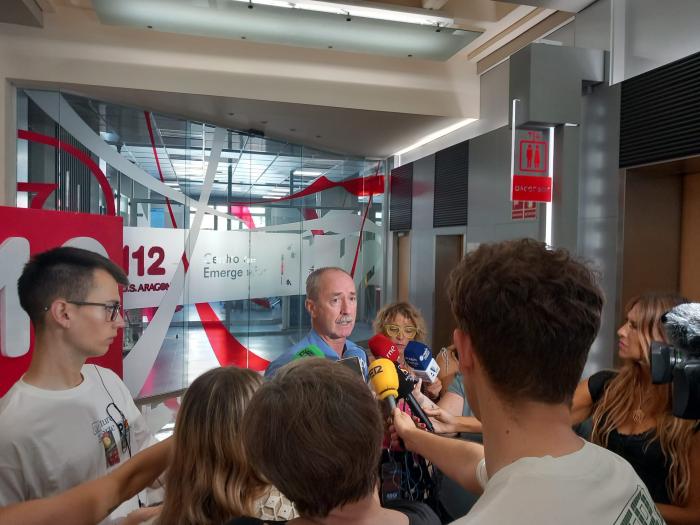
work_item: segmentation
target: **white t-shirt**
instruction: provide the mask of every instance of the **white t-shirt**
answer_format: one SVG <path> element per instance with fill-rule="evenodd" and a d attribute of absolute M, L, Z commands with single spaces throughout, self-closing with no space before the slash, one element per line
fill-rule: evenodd
<path fill-rule="evenodd" d="M 111 370 L 86 364 L 82 369 L 83 382 L 74 388 L 57 391 L 40 389 L 19 380 L 0 401 L 0 506 L 56 494 L 83 482 L 100 477 L 130 458 L 129 450 L 122 436 L 129 434 L 129 444 L 132 455 L 155 442 L 129 392 L 119 377 Z M 135 496 L 123 504 L 112 514 L 112 518 L 122 516 L 139 507 Z M 130 431 L 120 433 L 118 425 L 124 426 L 125 417 Z"/>
<path fill-rule="evenodd" d="M 467 515 L 452 523 L 472 525 L 483 524 L 591 525 L 651 525 L 664 524 L 644 484 L 627 462 L 617 455 L 599 446 L 586 442 L 579 451 L 557 458 L 551 456 L 522 458 L 496 472 L 485 486 L 485 491 Z"/>

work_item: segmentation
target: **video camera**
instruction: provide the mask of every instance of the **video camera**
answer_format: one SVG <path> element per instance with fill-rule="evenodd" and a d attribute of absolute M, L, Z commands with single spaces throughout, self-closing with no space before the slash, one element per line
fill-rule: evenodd
<path fill-rule="evenodd" d="M 700 419 L 700 303 L 685 303 L 675 307 L 663 315 L 661 319 L 669 344 L 655 341 L 651 343 L 651 369 L 652 383 L 657 384 L 672 383 L 672 401 L 673 415 L 680 418 L 689 419 Z"/>

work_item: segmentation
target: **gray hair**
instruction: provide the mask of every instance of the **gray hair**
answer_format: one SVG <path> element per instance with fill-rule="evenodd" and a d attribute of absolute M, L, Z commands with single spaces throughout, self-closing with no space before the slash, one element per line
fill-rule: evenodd
<path fill-rule="evenodd" d="M 323 274 L 329 271 L 338 271 L 347 275 L 352 279 L 349 273 L 340 267 L 332 267 L 327 267 L 319 268 L 310 273 L 306 280 L 306 294 L 308 299 L 315 300 L 318 298 L 320 284 L 320 280 Z"/>

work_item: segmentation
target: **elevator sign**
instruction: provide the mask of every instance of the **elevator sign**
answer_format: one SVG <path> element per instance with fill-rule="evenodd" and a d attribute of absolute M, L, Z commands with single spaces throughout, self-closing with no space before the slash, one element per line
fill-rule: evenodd
<path fill-rule="evenodd" d="M 516 130 L 513 152 L 514 156 L 511 191 L 511 201 L 540 202 L 552 202 L 552 180 L 549 168 L 550 145 L 547 137 L 543 131 L 535 130 Z"/>

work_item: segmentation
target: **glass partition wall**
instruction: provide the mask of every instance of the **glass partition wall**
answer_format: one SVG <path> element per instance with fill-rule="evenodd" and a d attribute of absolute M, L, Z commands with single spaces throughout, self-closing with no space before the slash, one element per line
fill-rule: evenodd
<path fill-rule="evenodd" d="M 306 277 L 315 267 L 338 266 L 354 274 L 358 290 L 358 315 L 352 339 L 360 342 L 371 336 L 371 323 L 380 304 L 383 278 L 383 230 L 382 221 L 385 163 L 330 153 L 257 135 L 54 91 L 20 90 L 18 96 L 17 182 L 55 186 L 41 207 L 52 210 L 121 215 L 124 226 L 123 264 L 131 282 L 125 290 L 124 379 L 136 398 L 151 399 L 176 395 L 205 370 L 220 365 L 235 365 L 262 371 L 268 363 L 307 333 L 310 323 L 304 306 Z M 26 208 L 31 202 L 27 192 L 18 191 L 17 206 Z"/>

